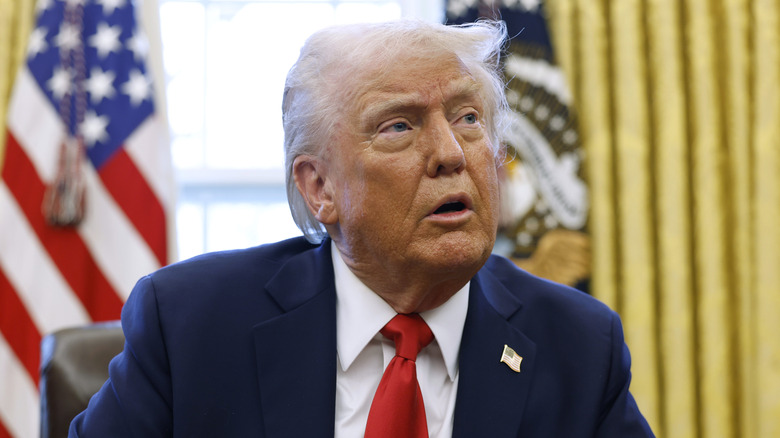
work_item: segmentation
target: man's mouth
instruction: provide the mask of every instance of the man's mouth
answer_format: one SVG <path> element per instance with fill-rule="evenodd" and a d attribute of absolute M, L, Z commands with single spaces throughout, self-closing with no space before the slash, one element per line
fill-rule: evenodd
<path fill-rule="evenodd" d="M 434 215 L 443 214 L 462 211 L 466 209 L 466 205 L 463 202 L 458 201 L 454 202 L 449 202 L 442 205 L 433 212 Z"/>
<path fill-rule="evenodd" d="M 472 209 L 472 199 L 465 193 L 459 193 L 440 198 L 438 204 L 429 214 L 431 217 L 435 217 L 443 219 L 452 220 L 460 217 Z"/>

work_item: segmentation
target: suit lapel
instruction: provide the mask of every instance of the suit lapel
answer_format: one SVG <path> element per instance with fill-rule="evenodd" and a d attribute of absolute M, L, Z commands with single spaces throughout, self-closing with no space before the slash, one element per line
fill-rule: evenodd
<path fill-rule="evenodd" d="M 267 291 L 273 296 L 285 313 L 253 328 L 255 342 L 263 419 L 267 436 L 274 437 L 308 436 L 313 437 L 332 437 L 335 416 L 336 350 L 336 299 L 329 241 L 319 248 L 293 257 L 266 286 Z"/>
<path fill-rule="evenodd" d="M 468 312 L 462 340 L 459 362 L 459 380 L 454 422 L 453 437 L 489 436 L 494 437 L 517 436 L 529 390 L 533 379 L 536 345 L 507 321 L 521 309 L 521 304 L 488 270 L 484 269 L 472 281 Z M 505 343 L 523 357 L 521 372 L 517 373 L 500 361 Z"/>

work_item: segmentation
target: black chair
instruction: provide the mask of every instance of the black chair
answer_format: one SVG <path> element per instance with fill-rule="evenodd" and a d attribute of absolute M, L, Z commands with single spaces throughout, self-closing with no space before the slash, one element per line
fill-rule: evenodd
<path fill-rule="evenodd" d="M 67 437 L 69 425 L 73 418 L 87 407 L 90 397 L 98 391 L 108 377 L 108 365 L 111 359 L 123 350 L 124 339 L 119 320 L 79 327 L 63 329 L 44 337 L 41 344 L 41 377 L 40 381 L 41 411 L 41 438 Z"/>

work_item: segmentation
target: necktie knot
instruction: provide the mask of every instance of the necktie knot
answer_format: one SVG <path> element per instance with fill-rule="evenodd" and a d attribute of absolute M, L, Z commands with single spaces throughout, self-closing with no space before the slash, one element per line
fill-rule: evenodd
<path fill-rule="evenodd" d="M 420 351 L 432 341 L 434 337 L 432 331 L 421 317 L 417 314 L 398 314 L 380 330 L 380 333 L 387 338 L 394 341 L 396 349 L 396 355 L 409 360 L 415 361 Z"/>

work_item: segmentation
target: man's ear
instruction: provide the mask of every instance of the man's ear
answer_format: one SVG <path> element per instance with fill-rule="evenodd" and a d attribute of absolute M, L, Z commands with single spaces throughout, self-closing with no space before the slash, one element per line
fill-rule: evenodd
<path fill-rule="evenodd" d="M 293 175 L 296 186 L 298 190 L 302 195 L 310 211 L 318 221 L 325 225 L 335 225 L 338 221 L 338 214 L 335 206 L 332 183 L 328 178 L 327 171 L 327 165 L 318 158 L 310 155 L 301 155 L 296 157 L 293 163 Z"/>

